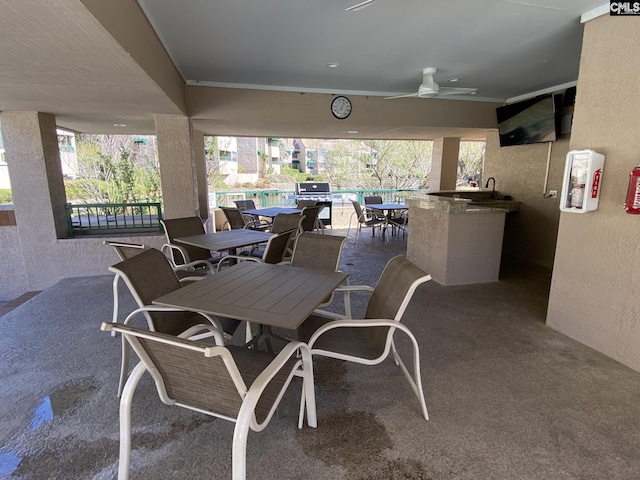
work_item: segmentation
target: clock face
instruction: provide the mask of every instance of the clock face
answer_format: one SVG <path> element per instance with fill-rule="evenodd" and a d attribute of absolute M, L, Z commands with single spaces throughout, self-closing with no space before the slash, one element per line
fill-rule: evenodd
<path fill-rule="evenodd" d="M 331 109 L 332 113 L 336 118 L 341 119 L 345 119 L 350 115 L 352 108 L 350 100 L 343 96 L 338 96 L 332 101 L 331 105 Z"/>

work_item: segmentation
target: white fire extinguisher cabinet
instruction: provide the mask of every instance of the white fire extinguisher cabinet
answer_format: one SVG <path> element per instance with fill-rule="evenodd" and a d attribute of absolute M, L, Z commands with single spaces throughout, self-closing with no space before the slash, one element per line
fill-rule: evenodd
<path fill-rule="evenodd" d="M 560 210 L 564 212 L 579 213 L 584 213 L 596 210 L 598 205 L 605 156 L 592 150 L 573 150 L 567 153 L 563 180 L 563 184 L 560 205 Z"/>

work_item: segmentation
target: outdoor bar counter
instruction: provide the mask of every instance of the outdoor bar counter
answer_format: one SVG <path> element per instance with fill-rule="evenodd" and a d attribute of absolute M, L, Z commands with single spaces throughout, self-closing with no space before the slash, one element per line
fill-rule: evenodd
<path fill-rule="evenodd" d="M 498 281 L 505 221 L 507 209 L 473 205 L 470 199 L 428 195 L 405 198 L 409 208 L 410 227 L 408 237 L 407 258 L 431 275 L 433 279 L 442 285 L 459 285 L 492 282 Z"/>

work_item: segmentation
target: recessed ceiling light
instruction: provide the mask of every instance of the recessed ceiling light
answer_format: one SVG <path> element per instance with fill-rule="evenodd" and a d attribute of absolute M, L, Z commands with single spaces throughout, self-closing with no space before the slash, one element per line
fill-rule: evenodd
<path fill-rule="evenodd" d="M 375 0 L 366 0 L 362 2 L 352 6 L 345 9 L 345 11 L 349 11 L 354 12 L 362 9 L 366 7 L 371 5 Z"/>
<path fill-rule="evenodd" d="M 326 67 L 331 68 L 336 68 L 340 66 L 340 63 L 336 62 L 330 62 L 326 64 Z"/>
<path fill-rule="evenodd" d="M 459 81 L 459 79 L 457 78 L 452 78 L 447 81 L 449 82 L 454 83 Z"/>
<path fill-rule="evenodd" d="M 116 127 L 127 127 L 127 124 L 118 123 L 114 123 L 113 126 Z"/>
<path fill-rule="evenodd" d="M 351 134 L 356 134 L 360 132 L 353 130 L 351 130 L 346 133 Z"/>
<path fill-rule="evenodd" d="M 473 91 L 473 92 L 468 93 L 471 95 L 476 95 L 477 93 L 477 91 Z"/>

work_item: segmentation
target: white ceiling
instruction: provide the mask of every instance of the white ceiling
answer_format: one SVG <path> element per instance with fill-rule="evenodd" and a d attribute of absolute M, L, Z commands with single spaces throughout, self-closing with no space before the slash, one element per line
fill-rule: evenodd
<path fill-rule="evenodd" d="M 178 71 L 166 77 L 168 59 L 145 57 L 139 53 L 157 41 L 134 0 L 55 0 L 3 0 L 0 4 L 0 110 L 26 110 L 55 114 L 58 125 L 77 131 L 111 133 L 119 131 L 114 122 L 128 124 L 127 133 L 154 133 L 153 114 L 185 114 L 185 104 L 175 98 L 184 94 L 183 81 L 192 84 L 293 91 L 359 94 L 389 96 L 417 91 L 423 67 L 438 67 L 435 79 L 443 86 L 477 87 L 477 94 L 463 99 L 502 101 L 569 84 L 577 80 L 583 27 L 580 16 L 602 6 L 602 0 L 458 0 L 454 2 L 417 0 L 376 0 L 369 6 L 353 13 L 344 10 L 362 0 L 137 0 Z M 325 67 L 328 62 L 340 62 L 338 69 Z M 384 102 L 427 101 L 407 99 Z M 452 78 L 460 79 L 454 84 L 447 81 Z M 157 82 L 163 75 L 167 83 Z"/>
<path fill-rule="evenodd" d="M 353 13 L 344 10 L 363 0 L 238 0 L 138 0 L 184 79 L 193 84 L 331 93 L 344 93 L 388 96 L 418 91 L 424 67 L 438 67 L 435 78 L 441 85 L 479 88 L 474 99 L 504 100 L 577 81 L 583 27 L 579 20 L 582 14 L 603 4 L 602 0 L 474 0 L 438 1 L 414 0 L 375 0 L 367 7 Z M 329 62 L 339 62 L 339 68 L 327 68 Z M 460 79 L 455 84 L 447 81 L 452 78 Z"/>

